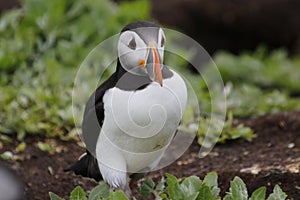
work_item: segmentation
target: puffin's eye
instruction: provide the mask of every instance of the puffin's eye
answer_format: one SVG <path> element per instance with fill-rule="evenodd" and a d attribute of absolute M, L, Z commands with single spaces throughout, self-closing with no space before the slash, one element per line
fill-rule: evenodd
<path fill-rule="evenodd" d="M 132 38 L 128 45 L 129 48 L 133 50 L 137 49 L 136 48 L 136 42 L 134 38 Z"/>
<path fill-rule="evenodd" d="M 165 43 L 165 39 L 166 38 L 162 37 L 161 42 L 161 47 L 163 47 Z"/>

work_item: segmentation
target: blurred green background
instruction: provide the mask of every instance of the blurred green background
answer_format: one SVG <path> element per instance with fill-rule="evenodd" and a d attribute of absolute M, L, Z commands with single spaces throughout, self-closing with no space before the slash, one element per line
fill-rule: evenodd
<path fill-rule="evenodd" d="M 10 135 L 16 133 L 20 141 L 28 134 L 42 134 L 51 137 L 56 136 L 66 139 L 69 135 L 72 139 L 75 133 L 72 112 L 71 96 L 73 83 L 76 71 L 83 60 L 92 49 L 103 40 L 119 32 L 127 23 L 142 19 L 158 21 L 150 17 L 151 13 L 158 16 L 157 12 L 158 3 L 145 0 L 137 1 L 122 1 L 118 3 L 106 0 L 88 0 L 84 1 L 62 0 L 45 1 L 41 0 L 23 0 L 17 7 L 6 11 L 2 11 L 0 21 L 0 136 L 0 140 L 8 141 Z M 300 57 L 289 55 L 289 51 L 284 48 L 270 50 L 267 44 L 261 44 L 254 50 L 245 51 L 241 49 L 237 55 L 225 50 L 213 50 L 213 58 L 223 78 L 226 90 L 228 111 L 233 117 L 243 118 L 276 111 L 282 111 L 300 108 L 299 98 L 300 90 L 299 84 L 300 66 Z M 201 111 L 209 116 L 210 110 L 210 95 L 203 80 L 188 67 L 187 63 L 179 59 L 172 60 L 172 64 L 189 78 L 199 98 Z M 234 134 L 227 139 L 243 137 L 250 139 L 254 136 L 249 129 L 232 132 L 230 120 L 228 133 Z M 205 128 L 209 122 L 202 115 L 199 133 L 201 143 Z"/>

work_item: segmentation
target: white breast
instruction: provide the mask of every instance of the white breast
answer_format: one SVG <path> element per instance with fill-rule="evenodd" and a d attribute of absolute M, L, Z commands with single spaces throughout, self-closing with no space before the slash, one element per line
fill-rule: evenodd
<path fill-rule="evenodd" d="M 98 161 L 107 166 L 120 170 L 124 170 L 131 173 L 137 172 L 143 169 L 155 167 L 158 163 L 165 150 L 173 137 L 174 134 L 184 112 L 187 100 L 187 91 L 185 83 L 177 73 L 173 72 L 174 74 L 172 77 L 163 81 L 163 88 L 158 83 L 154 82 L 149 85 L 144 89 L 135 91 L 125 91 L 118 88 L 113 88 L 107 91 L 103 97 L 105 116 L 100 136 L 99 135 L 96 152 Z M 126 163 L 124 166 L 124 160 Z"/>

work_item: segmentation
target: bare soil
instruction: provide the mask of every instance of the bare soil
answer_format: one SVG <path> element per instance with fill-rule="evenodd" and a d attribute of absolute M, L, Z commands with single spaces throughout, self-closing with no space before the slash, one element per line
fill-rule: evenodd
<path fill-rule="evenodd" d="M 264 115 L 253 119 L 242 120 L 246 125 L 252 127 L 257 136 L 252 142 L 240 141 L 233 141 L 222 144 L 216 145 L 210 154 L 201 160 L 198 156 L 199 146 L 196 141 L 189 148 L 180 159 L 164 169 L 147 174 L 155 180 L 160 180 L 165 173 L 171 173 L 180 178 L 192 175 L 196 175 L 202 178 L 210 171 L 216 171 L 219 176 L 219 184 L 223 196 L 227 190 L 231 181 L 234 176 L 239 176 L 245 181 L 250 193 L 257 188 L 261 186 L 266 186 L 269 194 L 275 185 L 279 184 L 284 191 L 288 194 L 289 199 L 297 200 L 300 199 L 300 190 L 295 187 L 300 187 L 300 111 L 293 111 L 289 112 Z M 30 136 L 25 139 L 27 146 L 26 151 L 19 153 L 15 153 L 19 158 L 15 161 L 3 161 L 8 165 L 16 172 L 20 179 L 24 184 L 24 199 L 38 199 L 42 200 L 49 199 L 48 192 L 51 191 L 67 199 L 71 190 L 76 186 L 79 185 L 88 190 L 94 187 L 97 183 L 93 180 L 84 178 L 73 174 L 63 172 L 63 169 L 72 164 L 84 151 L 83 147 L 78 146 L 76 142 L 63 141 L 56 139 L 47 139 L 40 136 Z M 37 148 L 37 141 L 54 143 L 57 147 L 55 152 L 44 152 Z M 19 142 L 15 141 L 14 143 L 0 145 L 0 153 L 9 150 L 15 152 L 15 148 Z M 138 199 L 142 199 L 135 190 Z M 237 121 L 234 123 L 240 123 L 241 121 Z"/>

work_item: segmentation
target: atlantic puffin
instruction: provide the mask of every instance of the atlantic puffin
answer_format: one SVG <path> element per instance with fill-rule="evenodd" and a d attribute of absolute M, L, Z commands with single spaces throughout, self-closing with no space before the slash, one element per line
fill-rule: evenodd
<path fill-rule="evenodd" d="M 187 87 L 182 77 L 177 73 L 163 64 L 164 50 L 166 39 L 163 29 L 154 23 L 147 21 L 138 21 L 129 24 L 124 27 L 119 35 L 118 46 L 118 58 L 116 70 L 103 84 L 101 84 L 91 96 L 86 104 L 82 126 L 83 140 L 86 146 L 86 153 L 80 157 L 78 161 L 65 171 L 73 171 L 78 175 L 93 178 L 97 181 L 103 180 L 109 184 L 111 189 L 120 189 L 130 196 L 130 189 L 129 184 L 131 175 L 146 172 L 155 168 L 159 163 L 165 151 L 173 139 L 183 115 L 187 102 Z"/>

